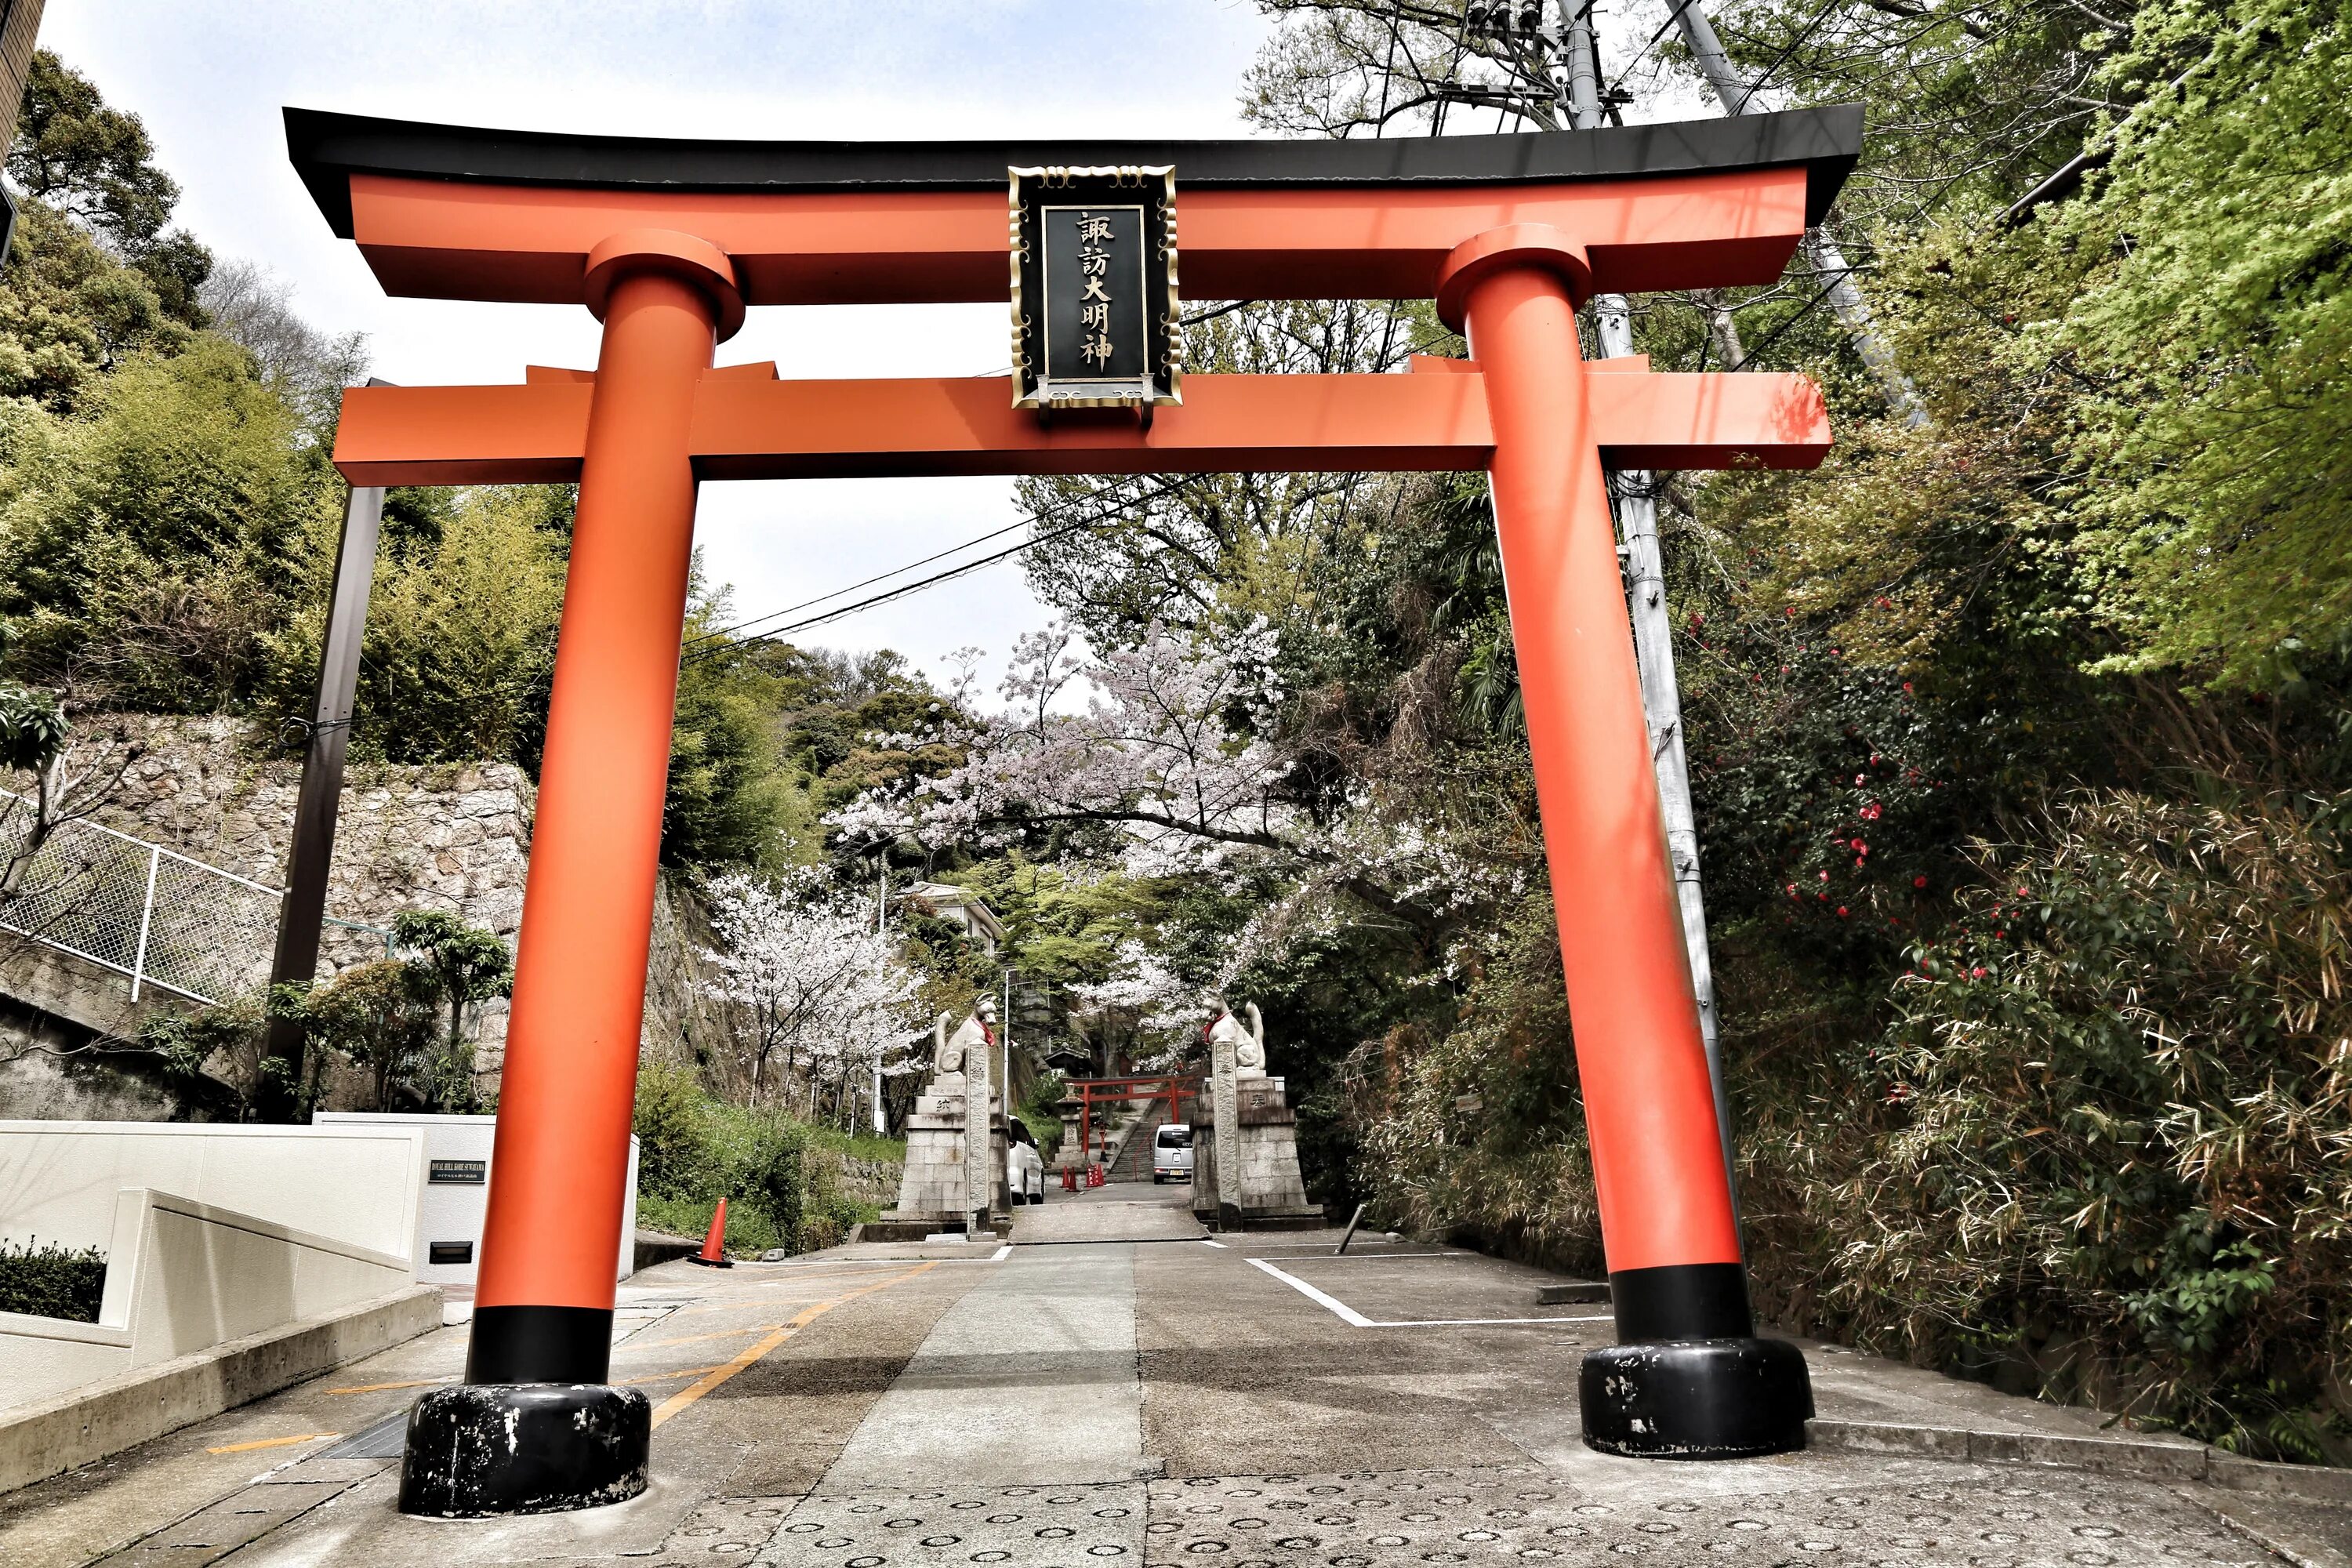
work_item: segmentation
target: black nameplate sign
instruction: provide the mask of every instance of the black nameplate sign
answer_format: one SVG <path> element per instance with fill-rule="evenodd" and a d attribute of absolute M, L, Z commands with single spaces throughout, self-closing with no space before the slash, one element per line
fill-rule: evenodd
<path fill-rule="evenodd" d="M 1181 340 L 1178 328 L 1173 170 L 1161 167 L 1011 169 L 1014 403 L 1021 407 L 1103 407 L 1178 403 Z"/>
<path fill-rule="evenodd" d="M 428 1262 L 432 1265 L 467 1265 L 473 1261 L 473 1243 L 469 1241 L 457 1242 L 428 1242 Z"/>
<path fill-rule="evenodd" d="M 487 1162 L 478 1160 L 452 1160 L 436 1159 L 429 1162 L 428 1184 L 485 1184 L 487 1178 Z"/>

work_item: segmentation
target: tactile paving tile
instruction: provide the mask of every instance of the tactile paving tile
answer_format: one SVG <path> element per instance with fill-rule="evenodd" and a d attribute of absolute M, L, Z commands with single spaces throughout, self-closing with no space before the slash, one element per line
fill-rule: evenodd
<path fill-rule="evenodd" d="M 1634 1556 L 1674 1564 L 1710 1563 L 1886 1564 L 1891 1568 L 2139 1568 L 2148 1564 L 2266 1564 L 2273 1559 L 2197 1509 L 2152 1486 L 2104 1479 L 2092 1496 L 2082 1477 L 1975 1470 L 1953 1483 L 1736 1495 L 1696 1489 L 1678 1497 L 1672 1467 L 1662 1466 L 1640 1501 L 1594 1498 L 1537 1468 L 1197 1479 L 1151 1483 L 1144 1568 L 1414 1568 L 1450 1564 L 1615 1563 Z"/>
<path fill-rule="evenodd" d="M 1146 1496 L 1142 1482 L 897 1492 L 864 1490 L 808 1497 L 797 1503 L 754 1561 L 795 1568 L 943 1568 L 1003 1564 L 1008 1568 L 1136 1568 L 1143 1557 Z M 670 1552 L 664 1560 L 704 1561 Z"/>

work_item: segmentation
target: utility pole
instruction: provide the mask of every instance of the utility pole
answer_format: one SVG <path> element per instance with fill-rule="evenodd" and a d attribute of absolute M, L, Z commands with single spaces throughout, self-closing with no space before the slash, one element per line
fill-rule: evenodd
<path fill-rule="evenodd" d="M 871 1118 L 874 1133 L 878 1137 L 887 1135 L 887 1123 L 884 1103 L 883 1047 L 877 1043 L 872 1065 Z M 877 937 L 887 937 L 887 844 L 877 857 Z"/>
<path fill-rule="evenodd" d="M 316 978 L 324 909 L 369 603 L 376 561 L 384 489 L 380 487 L 348 487 L 298 796 L 289 856 L 269 984 L 309 986 Z M 277 1074 L 265 1077 L 261 1100 L 263 1121 L 289 1122 L 297 1116 L 307 1041 L 300 1024 L 280 1018 L 268 1024 L 264 1058 L 279 1065 Z"/>
<path fill-rule="evenodd" d="M 1910 429 L 1927 425 L 1928 416 L 1916 389 L 1876 330 L 1866 300 L 1853 280 L 1853 270 L 1839 245 L 1818 227 L 1807 234 L 1803 247 L 1818 275 L 1828 278 L 1828 302 L 1866 365 L 1878 379 L 1889 406 Z M 1734 68 L 1699 0 L 1667 0 L 1684 40 L 1727 116 L 1768 112 L 1778 106 L 1776 97 L 1768 97 L 1761 83 L 1748 83 Z"/>
<path fill-rule="evenodd" d="M 1612 486 L 1643 699 L 1726 1169 L 1737 1205 L 1731 1121 L 1722 1058 L 1696 838 L 1652 478 L 1648 472 L 1623 472 Z M 1597 130 L 1603 120 L 1590 0 L 1562 0 L 1562 46 L 1567 60 L 1559 117 L 1576 130 Z M 1622 295 L 1602 295 L 1592 300 L 1602 357 L 1622 358 L 1633 353 L 1629 306 Z"/>

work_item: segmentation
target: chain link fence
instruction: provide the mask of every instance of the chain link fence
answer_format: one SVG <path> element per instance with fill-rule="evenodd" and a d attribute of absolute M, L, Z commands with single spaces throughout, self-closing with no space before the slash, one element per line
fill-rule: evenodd
<path fill-rule="evenodd" d="M 0 789 L 0 875 L 14 870 L 13 889 L 0 892 L 0 927 L 130 977 L 132 1001 L 151 986 L 207 1005 L 260 992 L 268 978 L 283 892 L 86 819 L 61 823 L 26 858 L 37 812 L 34 800 Z"/>

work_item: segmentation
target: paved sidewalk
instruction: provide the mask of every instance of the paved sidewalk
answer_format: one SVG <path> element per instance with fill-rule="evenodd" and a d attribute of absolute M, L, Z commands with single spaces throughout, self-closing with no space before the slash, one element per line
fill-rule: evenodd
<path fill-rule="evenodd" d="M 1191 1187 L 1179 1184 L 1163 1187 L 1135 1184 L 1113 1184 L 1075 1194 L 1052 1192 L 1043 1205 L 1024 1205 L 1013 1216 L 1011 1240 L 1017 1246 L 1087 1242 L 1108 1243 L 1200 1240 L 1208 1234 L 1190 1207 Z"/>
<path fill-rule="evenodd" d="M 625 1289 L 614 1372 L 656 1399 L 655 1485 L 632 1503 L 579 1514 L 467 1523 L 403 1519 L 394 1510 L 399 1420 L 418 1392 L 462 1365 L 465 1330 L 454 1328 L 85 1470 L 0 1499 L 0 1564 L 22 1568 L 90 1563 L 379 1568 L 748 1563 L 848 1568 L 1426 1568 L 1430 1564 L 1801 1563 L 1927 1565 L 2352 1564 L 2352 1476 L 2231 1465 L 2193 1444 L 2102 1429 L 2099 1420 L 1821 1346 L 1808 1346 L 1823 1408 L 1811 1450 L 1766 1460 L 1696 1464 L 1612 1459 L 1582 1447 L 1572 1392 L 1579 1356 L 1610 1334 L 1596 1308 L 1536 1306 L 1544 1272 L 1445 1248 L 1364 1238 L 1333 1258 L 1334 1234 L 1293 1233 L 1185 1241 L 961 1248 L 946 1259 L 859 1248 L 721 1273 L 665 1264 Z M 1111 1216 L 1126 1199 L 1063 1206 Z"/>

